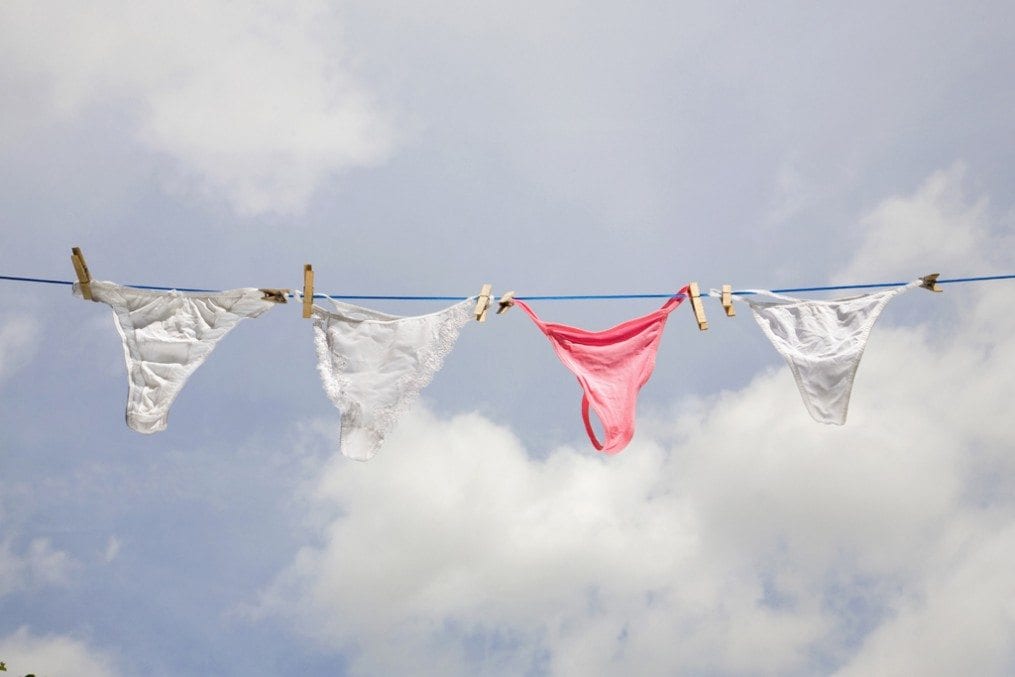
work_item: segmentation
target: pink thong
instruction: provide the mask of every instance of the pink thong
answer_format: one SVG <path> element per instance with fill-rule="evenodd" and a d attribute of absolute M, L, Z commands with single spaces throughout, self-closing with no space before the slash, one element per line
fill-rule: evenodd
<path fill-rule="evenodd" d="M 582 415 L 588 435 L 595 449 L 611 454 L 618 453 L 627 446 L 634 434 L 637 394 L 652 374 L 659 343 L 669 314 L 681 304 L 688 292 L 686 286 L 656 311 L 642 317 L 629 320 L 607 330 L 593 332 L 561 324 L 543 322 L 525 302 L 516 299 L 515 304 L 527 313 L 548 338 L 562 363 L 576 376 L 583 390 Z M 606 439 L 601 443 L 596 437 L 589 418 L 590 405 L 601 421 Z"/>

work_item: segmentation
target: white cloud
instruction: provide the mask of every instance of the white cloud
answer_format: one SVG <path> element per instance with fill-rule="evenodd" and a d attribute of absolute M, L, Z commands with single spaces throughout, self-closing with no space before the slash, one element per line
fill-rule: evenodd
<path fill-rule="evenodd" d="M 47 539 L 35 539 L 30 542 L 24 553 L 18 555 L 9 538 L 0 543 L 0 597 L 14 592 L 48 586 L 67 586 L 70 582 L 71 576 L 78 565 L 66 552 L 53 548 Z"/>
<path fill-rule="evenodd" d="M 0 383 L 30 361 L 36 352 L 36 344 L 39 336 L 40 328 L 39 323 L 31 317 L 19 315 L 15 315 L 0 320 Z"/>
<path fill-rule="evenodd" d="M 121 541 L 116 536 L 110 535 L 107 546 L 103 555 L 103 558 L 106 563 L 110 563 L 118 557 L 122 546 Z"/>
<path fill-rule="evenodd" d="M 21 675 L 31 673 L 44 677 L 112 677 L 119 674 L 114 657 L 106 652 L 100 651 L 77 639 L 60 635 L 35 635 L 23 626 L 10 635 L 0 638 L 0 656 L 5 662 L 11 674 Z"/>
<path fill-rule="evenodd" d="M 957 162 L 948 169 L 939 171 L 927 178 L 914 194 L 895 197 L 884 201 L 862 221 L 858 234 L 861 243 L 851 263 L 836 279 L 847 283 L 859 280 L 881 280 L 892 274 L 911 274 L 909 280 L 926 273 L 941 272 L 945 278 L 997 272 L 999 263 L 1013 261 L 1010 252 L 983 246 L 990 230 L 988 202 L 985 198 L 969 200 L 966 195 L 967 168 L 963 162 Z"/>
<path fill-rule="evenodd" d="M 138 3 L 109 0 L 96 3 L 55 3 L 6 2 L 0 6 L 0 50 L 9 77 L 17 77 L 32 92 L 42 89 L 46 95 L 27 97 L 33 117 L 76 116 L 91 106 L 115 106 L 128 112 L 134 137 L 148 149 L 173 159 L 179 175 L 172 182 L 208 195 L 223 194 L 238 213 L 299 212 L 315 190 L 336 173 L 381 162 L 392 150 L 393 132 L 387 116 L 353 72 L 351 56 L 345 52 L 342 23 L 327 2 L 286 3 L 269 0 L 240 3 L 214 2 Z"/>
<path fill-rule="evenodd" d="M 876 630 L 841 675 L 954 675 L 958 674 L 1009 675 L 1015 670 L 1015 651 L 1011 639 L 1015 624 L 1015 579 L 1007 565 L 1015 556 L 1015 529 L 1011 526 L 1010 512 L 1001 524 L 982 519 L 977 523 L 952 523 L 950 532 L 941 539 L 941 547 L 930 555 L 936 560 L 920 593 L 903 602 L 896 616 Z"/>
<path fill-rule="evenodd" d="M 316 505 L 334 512 L 317 545 L 306 546 L 263 596 L 263 609 L 290 618 L 307 634 L 331 649 L 347 651 L 354 675 L 424 671 L 452 674 L 545 672 L 553 674 L 810 674 L 838 669 L 847 674 L 1006 674 L 1015 664 L 1010 638 L 1015 630 L 1012 522 L 1015 518 L 1015 432 L 1008 423 L 1015 394 L 1015 337 L 1011 319 L 996 317 L 996 309 L 1015 305 L 1015 290 L 1000 283 L 963 302 L 964 317 L 945 334 L 883 322 L 874 333 L 856 381 L 849 423 L 840 429 L 811 422 L 786 369 L 762 372 L 740 391 L 723 393 L 670 420 L 642 421 L 635 443 L 617 457 L 605 458 L 586 448 L 553 450 L 544 460 L 533 460 L 509 431 L 474 413 L 443 421 L 419 408 L 406 419 L 378 457 L 366 465 L 334 458 L 311 496 Z M 912 214 L 907 205 L 930 203 L 920 215 L 934 224 L 965 215 L 975 224 L 982 209 L 941 187 L 962 177 L 954 172 L 936 175 L 913 197 L 892 199 L 876 210 L 860 256 L 867 256 Z M 985 256 L 994 244 L 984 229 L 973 228 L 964 252 Z"/>
<path fill-rule="evenodd" d="M 770 224 L 779 222 L 792 217 L 814 199 L 814 188 L 809 184 L 798 165 L 798 161 L 795 157 L 783 161 L 780 166 L 775 178 L 775 183 L 771 205 L 764 221 Z"/>

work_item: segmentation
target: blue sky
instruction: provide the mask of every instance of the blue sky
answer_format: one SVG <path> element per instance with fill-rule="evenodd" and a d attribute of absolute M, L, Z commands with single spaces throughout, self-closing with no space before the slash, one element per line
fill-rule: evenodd
<path fill-rule="evenodd" d="M 518 311 L 467 326 L 444 368 L 378 454 L 366 464 L 347 460 L 337 451 L 338 415 L 320 388 L 309 324 L 291 303 L 236 328 L 186 385 L 163 433 L 143 437 L 124 426 L 124 357 L 107 307 L 74 299 L 66 287 L 4 283 L 0 287 L 0 655 L 15 675 L 376 674 L 1010 674 L 1014 671 L 1015 435 L 1008 422 L 1015 393 L 1015 286 L 1008 282 L 948 286 L 944 295 L 915 291 L 893 300 L 874 331 L 858 375 L 846 427 L 825 427 L 809 419 L 788 370 L 743 307 L 732 321 L 707 300 L 711 328 L 699 333 L 687 307 L 671 315 L 652 379 L 641 393 L 635 441 L 617 457 L 597 456 L 584 436 L 577 385 L 531 322 Z M 672 292 L 688 281 L 759 288 L 1015 272 L 1011 7 L 1004 3 L 859 3 L 837 8 L 808 4 L 616 3 L 306 2 L 297 7 L 267 0 L 251 3 L 4 3 L 0 9 L 0 274 L 70 279 L 69 247 L 82 245 L 94 277 L 118 282 L 218 288 L 298 286 L 304 262 L 314 263 L 318 289 L 334 293 L 471 295 L 485 282 L 523 294 Z M 543 318 L 598 329 L 650 311 L 657 301 L 535 303 Z M 376 308 L 402 314 L 432 312 L 441 304 L 386 302 Z"/>

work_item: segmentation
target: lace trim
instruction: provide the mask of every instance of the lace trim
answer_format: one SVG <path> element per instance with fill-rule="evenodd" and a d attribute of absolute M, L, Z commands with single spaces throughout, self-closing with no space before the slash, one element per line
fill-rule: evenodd
<path fill-rule="evenodd" d="M 314 333 L 314 342 L 318 360 L 317 366 L 326 394 L 336 407 L 342 410 L 345 403 L 344 393 L 349 383 L 349 379 L 343 376 L 348 363 L 347 358 L 332 351 L 329 345 L 327 337 L 327 330 L 328 322 L 326 318 L 315 311 L 313 315 Z"/>
<path fill-rule="evenodd" d="M 439 313 L 421 317 L 420 319 L 439 319 L 433 339 L 420 350 L 427 350 L 416 368 L 408 371 L 396 382 L 395 389 L 400 396 L 394 404 L 377 412 L 371 425 L 364 423 L 360 404 L 346 396 L 351 381 L 345 374 L 348 364 L 347 357 L 332 350 L 328 342 L 327 332 L 328 320 L 325 315 L 314 313 L 315 346 L 318 357 L 318 368 L 326 394 L 342 414 L 343 433 L 347 427 L 355 427 L 372 432 L 376 439 L 370 450 L 372 455 L 382 443 L 385 437 L 395 426 L 399 418 L 418 398 L 422 389 L 427 386 L 442 367 L 447 356 L 456 344 L 462 327 L 471 320 L 470 301 L 464 301 Z"/>
<path fill-rule="evenodd" d="M 471 302 L 465 301 L 449 308 L 441 318 L 436 339 L 429 345 L 430 349 L 418 369 L 408 373 L 399 380 L 398 390 L 402 395 L 394 405 L 379 413 L 377 426 L 373 430 L 378 436 L 380 441 L 393 429 L 398 419 L 418 398 L 422 389 L 430 383 L 435 375 L 442 367 L 447 356 L 456 344 L 462 327 L 469 322 L 472 316 L 470 310 Z"/>

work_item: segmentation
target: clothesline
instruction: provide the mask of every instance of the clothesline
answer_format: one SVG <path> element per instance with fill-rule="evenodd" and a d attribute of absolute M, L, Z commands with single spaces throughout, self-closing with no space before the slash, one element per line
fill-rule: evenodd
<path fill-rule="evenodd" d="M 514 298 L 530 301 L 559 301 L 625 299 L 652 299 L 671 298 L 674 292 L 664 293 L 603 294 L 566 295 L 519 295 Z M 460 296 L 415 295 L 363 295 L 314 293 L 313 298 L 329 298 L 347 300 L 437 301 L 460 301 L 470 297 Z M 858 284 L 783 288 L 769 290 L 775 293 L 793 293 L 881 288 L 905 286 L 909 282 L 882 282 Z M 938 279 L 937 284 L 965 283 L 1015 279 L 1015 274 Z M 154 285 L 130 284 L 124 286 L 139 289 L 161 291 L 175 291 L 198 293 L 216 293 L 222 290 L 200 288 L 174 287 Z M 20 282 L 65 285 L 72 285 L 74 281 L 17 276 L 0 275 L 0 280 Z M 733 290 L 733 295 L 748 295 L 756 293 L 749 290 Z M 293 292 L 287 296 L 294 297 Z"/>
<path fill-rule="evenodd" d="M 364 461 L 375 455 L 398 418 L 438 372 L 457 341 L 460 329 L 480 319 L 490 301 L 490 286 L 485 284 L 478 305 L 471 296 L 440 310 L 417 316 L 396 316 L 333 299 L 333 308 L 302 303 L 312 329 L 318 369 L 326 395 L 341 413 L 340 445 L 345 456 Z M 86 265 L 74 260 L 82 282 L 73 286 L 75 296 L 107 304 L 112 310 L 128 373 L 127 426 L 141 433 L 155 433 L 167 428 L 170 407 L 190 375 L 203 363 L 219 341 L 243 320 L 259 317 L 277 306 L 279 290 L 243 288 L 194 296 L 134 289 L 108 281 L 90 280 Z M 808 413 L 821 424 L 845 425 L 853 381 L 872 328 L 890 299 L 920 286 L 936 292 L 936 273 L 907 282 L 808 288 L 813 290 L 894 287 L 837 300 L 806 300 L 762 290 L 747 290 L 764 298 L 740 297 L 773 347 L 787 360 Z M 688 298 L 700 330 L 708 329 L 695 282 L 672 293 L 658 309 L 598 332 L 542 320 L 524 299 L 514 303 L 547 337 L 564 366 L 575 375 L 582 389 L 581 414 L 592 447 L 609 455 L 621 451 L 634 436 L 637 394 L 650 377 L 668 316 Z M 647 298 L 655 294 L 595 295 L 553 298 Z M 721 299 L 728 316 L 734 315 L 729 286 L 725 284 Z M 1008 275 L 952 279 L 957 282 L 1015 278 Z M 595 431 L 589 413 L 600 419 L 602 439 Z M 309 292 L 313 270 L 306 268 Z"/>
<path fill-rule="evenodd" d="M 473 319 L 482 322 L 494 297 L 489 282 L 475 296 L 314 294 L 312 265 L 304 265 L 302 317 L 311 318 L 319 370 L 326 394 L 341 412 L 341 444 L 345 455 L 365 461 L 375 454 L 397 418 L 440 369 L 463 327 Z M 170 407 L 191 373 L 203 363 L 218 342 L 242 320 L 261 316 L 289 296 L 299 300 L 301 289 L 239 288 L 226 291 L 153 285 L 124 285 L 92 278 L 79 247 L 73 247 L 72 262 L 79 281 L 0 275 L 0 280 L 71 286 L 76 297 L 109 304 L 122 342 L 128 377 L 127 426 L 144 434 L 166 429 Z M 623 449 L 633 436 L 637 393 L 649 378 L 667 316 L 688 299 L 700 331 L 708 328 L 697 282 L 691 282 L 675 291 L 660 293 L 515 296 L 514 290 L 501 295 L 499 313 L 514 301 L 551 342 L 564 365 L 575 374 L 582 388 L 582 416 L 589 439 L 597 450 L 613 454 Z M 939 284 L 1015 279 L 1015 274 L 940 279 L 937 272 L 906 282 L 885 282 L 733 291 L 728 283 L 705 295 L 720 298 L 727 316 L 734 316 L 732 294 L 741 296 L 760 328 L 790 367 L 807 410 L 816 422 L 844 425 L 853 381 L 871 329 L 890 298 L 918 287 L 940 292 Z M 666 298 L 660 309 L 599 332 L 543 321 L 527 301 Z M 400 317 L 344 302 L 350 300 L 455 301 L 450 307 L 423 315 Z M 783 293 L 865 289 L 893 288 L 830 301 L 793 298 Z M 588 416 L 594 410 L 606 435 L 600 442 Z M 331 310 L 312 304 L 310 298 L 330 298 L 336 307 Z M 752 294 L 772 299 L 757 302 Z M 198 293 L 190 297 L 172 291 Z"/>

